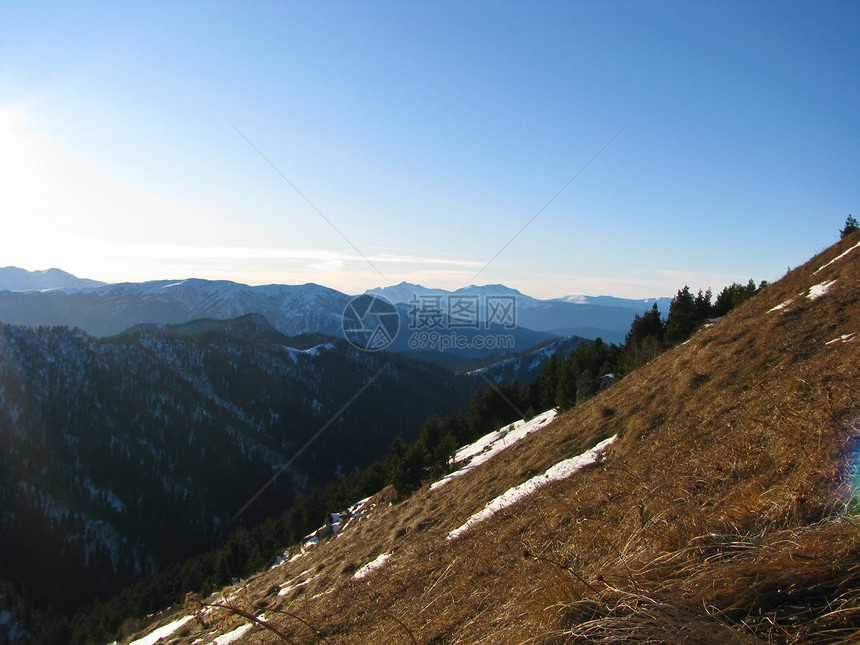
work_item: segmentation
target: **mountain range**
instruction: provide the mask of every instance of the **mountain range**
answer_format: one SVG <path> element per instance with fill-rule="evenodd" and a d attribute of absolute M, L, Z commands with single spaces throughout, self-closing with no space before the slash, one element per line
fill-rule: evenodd
<path fill-rule="evenodd" d="M 61 325 L 80 329 L 94 336 L 103 337 L 117 334 L 137 324 L 152 322 L 174 324 L 202 318 L 228 319 L 251 313 L 263 315 L 280 333 L 292 336 L 307 333 L 320 333 L 343 338 L 342 317 L 351 295 L 315 284 L 250 286 L 233 282 L 195 279 L 109 284 L 79 279 L 58 269 L 30 272 L 13 267 L 0 268 L 0 322 L 34 327 Z M 403 282 L 399 285 L 369 290 L 369 294 L 382 295 L 395 304 L 401 318 L 401 332 L 392 348 L 397 351 L 411 351 L 409 331 L 416 331 L 413 322 L 416 307 L 433 303 L 442 308 L 443 320 L 441 327 L 446 330 L 451 328 L 448 304 L 472 299 L 480 308 L 492 297 L 510 297 L 515 303 L 514 316 L 504 330 L 513 336 L 513 351 L 521 351 L 557 336 L 601 337 L 607 342 L 621 343 L 633 319 L 656 303 L 666 313 L 670 298 L 635 300 L 608 297 L 573 296 L 540 301 L 502 285 L 471 286 L 453 291 L 428 288 Z M 439 356 L 439 351 L 425 351 L 423 357 L 449 366 L 460 360 L 491 356 L 493 348 L 452 347 L 447 349 L 448 357 Z M 477 309 L 481 322 L 486 322 L 483 310 Z M 475 333 L 458 327 L 463 334 Z"/>

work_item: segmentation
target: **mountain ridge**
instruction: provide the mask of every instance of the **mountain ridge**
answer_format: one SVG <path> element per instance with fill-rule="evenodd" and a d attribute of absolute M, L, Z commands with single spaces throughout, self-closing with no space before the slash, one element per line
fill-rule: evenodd
<path fill-rule="evenodd" d="M 157 280 L 139 283 L 91 284 L 75 287 L 69 286 L 71 278 L 64 278 L 50 289 L 11 290 L 0 288 L 0 322 L 34 327 L 59 325 L 79 328 L 98 337 L 115 335 L 138 324 L 151 322 L 173 324 L 204 318 L 230 319 L 249 313 L 263 314 L 278 331 L 290 336 L 306 333 L 320 333 L 343 338 L 342 323 L 343 311 L 353 296 L 316 284 L 251 286 L 230 281 L 193 278 L 178 280 Z M 523 331 L 545 335 L 532 338 L 536 344 L 553 335 L 576 335 L 620 343 L 635 316 L 644 312 L 646 301 L 584 296 L 545 300 L 532 298 L 504 285 L 472 286 L 450 291 L 402 283 L 391 287 L 377 288 L 367 292 L 391 297 L 401 313 L 403 331 L 410 325 L 410 317 L 419 308 L 436 307 L 444 316 L 450 316 L 449 306 L 467 305 L 473 308 L 476 321 L 486 321 L 488 303 L 494 298 L 508 298 L 513 309 L 512 324 Z M 3 277 L 22 270 L 0 269 L 0 286 L 13 283 Z"/>
<path fill-rule="evenodd" d="M 107 282 L 79 277 L 57 268 L 32 271 L 13 266 L 0 267 L 0 291 L 36 291 L 60 289 L 79 290 L 99 289 L 103 287 L 153 294 L 163 289 L 192 284 L 220 285 L 229 288 L 246 288 L 265 293 L 285 288 L 317 289 L 329 292 L 333 291 L 351 297 L 355 296 L 314 283 L 305 283 L 301 285 L 288 285 L 280 283 L 253 285 L 220 279 L 192 278 L 147 280 L 138 282 Z M 470 285 L 453 289 L 433 287 L 403 281 L 395 285 L 367 289 L 364 293 L 383 296 L 395 304 L 406 304 L 415 296 L 463 294 L 498 294 L 513 295 L 531 301 L 558 302 L 634 309 L 638 312 L 651 307 L 655 302 L 666 307 L 671 301 L 671 297 L 623 298 L 607 295 L 592 296 L 580 294 L 541 299 L 530 296 L 503 284 Z"/>
<path fill-rule="evenodd" d="M 38 271 L 30 271 L 12 266 L 0 267 L 0 290 L 19 291 L 38 291 L 60 289 L 77 289 L 104 286 L 108 284 L 100 281 L 80 278 L 60 269 L 54 268 Z"/>

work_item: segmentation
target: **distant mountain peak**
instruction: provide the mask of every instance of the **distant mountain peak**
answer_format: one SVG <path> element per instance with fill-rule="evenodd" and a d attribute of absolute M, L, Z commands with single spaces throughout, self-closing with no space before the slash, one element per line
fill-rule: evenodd
<path fill-rule="evenodd" d="M 498 283 L 479 286 L 474 284 L 456 290 L 452 293 L 461 294 L 498 295 L 511 295 L 520 298 L 527 298 L 532 301 L 534 299 L 526 295 L 514 288 L 501 284 Z"/>
<path fill-rule="evenodd" d="M 389 300 L 395 304 L 404 304 L 414 300 L 417 297 L 431 295 L 444 295 L 450 292 L 443 289 L 425 287 L 421 285 L 410 283 L 403 281 L 401 283 L 387 287 L 379 287 L 367 290 L 365 294 L 373 294 L 382 296 Z"/>
<path fill-rule="evenodd" d="M 30 271 L 14 266 L 0 267 L 0 290 L 15 291 L 42 291 L 56 289 L 75 289 L 103 286 L 107 283 L 94 280 L 78 278 L 72 274 L 57 268 L 52 268 L 44 270 Z"/>
<path fill-rule="evenodd" d="M 449 290 L 438 288 L 432 288 L 403 281 L 396 285 L 385 287 L 379 287 L 368 290 L 364 293 L 381 295 L 396 304 L 406 304 L 418 297 L 433 295 L 445 296 L 450 295 L 477 295 L 481 296 L 494 295 L 510 295 L 529 300 L 535 300 L 515 289 L 502 284 L 471 285 L 453 290 Z"/>
<path fill-rule="evenodd" d="M 641 313 L 653 306 L 656 302 L 658 307 L 662 312 L 667 313 L 669 305 L 672 299 L 668 297 L 632 299 L 628 298 L 622 298 L 605 295 L 596 296 L 580 295 L 568 295 L 552 300 L 574 305 L 609 307 L 634 310 L 638 313 Z"/>

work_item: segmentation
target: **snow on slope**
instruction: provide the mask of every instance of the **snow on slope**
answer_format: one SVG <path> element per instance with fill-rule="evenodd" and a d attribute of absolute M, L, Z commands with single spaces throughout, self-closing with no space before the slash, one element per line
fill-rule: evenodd
<path fill-rule="evenodd" d="M 794 299 L 792 298 L 779 304 L 769 309 L 767 313 L 784 309 L 790 305 L 793 301 Z"/>
<path fill-rule="evenodd" d="M 827 294 L 830 289 L 838 280 L 830 280 L 814 285 L 807 290 L 806 297 L 808 300 L 813 301 Z M 791 298 L 767 310 L 768 313 L 785 309 L 794 302 L 795 298 Z"/>
<path fill-rule="evenodd" d="M 829 262 L 823 265 L 814 271 L 813 274 L 814 275 L 831 265 L 840 260 L 846 256 L 854 250 L 860 248 L 860 242 L 859 242 L 839 255 Z"/>
<path fill-rule="evenodd" d="M 331 343 L 323 343 L 304 350 L 297 349 L 287 346 L 283 346 L 284 349 L 293 361 L 296 362 L 299 356 L 318 356 L 322 350 L 331 350 L 335 348 L 335 345 Z"/>
<path fill-rule="evenodd" d="M 810 300 L 814 300 L 825 295 L 828 291 L 838 280 L 833 280 L 831 281 L 826 281 L 815 285 L 809 288 L 808 292 L 806 297 Z"/>
<path fill-rule="evenodd" d="M 253 624 L 248 623 L 240 626 L 228 633 L 220 636 L 212 641 L 212 645 L 227 645 L 237 641 L 248 631 L 253 627 Z"/>
<path fill-rule="evenodd" d="M 369 562 L 356 571 L 352 578 L 359 580 L 364 578 L 374 571 L 375 571 L 383 567 L 391 556 L 391 553 L 382 553 L 373 560 Z"/>
<path fill-rule="evenodd" d="M 460 448 L 454 455 L 452 459 L 453 464 L 459 466 L 457 470 L 453 471 L 431 485 L 431 491 L 445 484 L 452 479 L 459 476 L 485 462 L 523 438 L 547 424 L 555 418 L 557 412 L 553 409 L 542 413 L 527 421 L 521 420 L 486 435 L 469 445 Z"/>
<path fill-rule="evenodd" d="M 153 645 L 159 641 L 170 636 L 186 623 L 194 618 L 189 615 L 181 618 L 159 628 L 142 638 L 134 641 L 128 645 Z"/>
<path fill-rule="evenodd" d="M 302 587 L 313 581 L 315 577 L 307 577 L 309 573 L 311 573 L 312 569 L 307 569 L 294 578 L 281 584 L 278 593 L 279 596 L 284 596 L 286 595 L 295 589 Z"/>
<path fill-rule="evenodd" d="M 447 539 L 452 541 L 476 525 L 533 493 L 542 487 L 552 482 L 561 480 L 568 477 L 584 467 L 597 462 L 600 458 L 602 453 L 617 439 L 616 435 L 599 443 L 593 448 L 577 456 L 562 461 L 548 469 L 545 473 L 536 476 L 509 490 L 487 503 L 483 509 L 474 514 L 462 525 L 448 534 Z"/>

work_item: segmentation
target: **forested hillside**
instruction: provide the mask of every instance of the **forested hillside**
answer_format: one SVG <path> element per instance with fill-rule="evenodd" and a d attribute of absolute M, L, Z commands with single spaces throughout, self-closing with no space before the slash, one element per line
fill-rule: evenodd
<path fill-rule="evenodd" d="M 131 581 L 220 544 L 239 526 L 252 526 L 289 508 L 297 494 L 307 493 L 340 476 L 365 467 L 385 453 L 396 435 L 413 441 L 427 416 L 463 410 L 471 386 L 438 368 L 393 356 L 363 354 L 342 341 L 322 337 L 288 338 L 275 331 L 262 317 L 251 315 L 231 322 L 206 321 L 176 327 L 144 326 L 110 338 L 96 339 L 75 329 L 0 326 L 0 574 L 36 605 L 69 612 L 99 595 L 112 594 Z M 246 503 L 286 465 L 284 472 L 238 516 Z M 300 450 L 330 419 L 331 423 L 306 451 Z M 336 415 L 345 402 L 361 391 L 353 404 Z"/>

